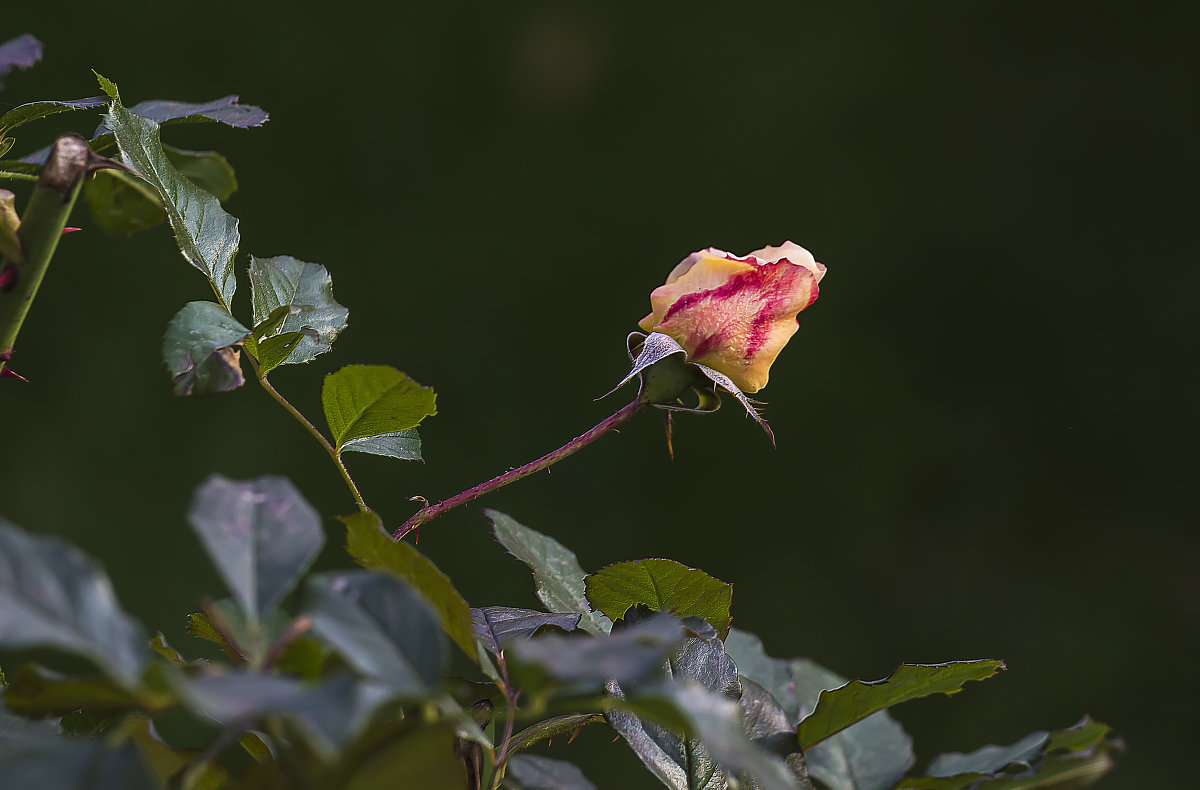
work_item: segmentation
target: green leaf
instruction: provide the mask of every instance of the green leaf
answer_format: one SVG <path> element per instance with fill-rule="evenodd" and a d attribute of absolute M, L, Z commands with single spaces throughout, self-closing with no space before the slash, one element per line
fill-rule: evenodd
<path fill-rule="evenodd" d="M 532 569 L 538 597 L 549 611 L 579 613 L 581 617 L 579 627 L 595 635 L 608 633 L 613 625 L 603 613 L 591 611 L 585 592 L 585 575 L 574 553 L 552 538 L 520 524 L 510 517 L 497 511 L 488 509 L 484 512 L 492 523 L 495 537 L 507 551 Z"/>
<path fill-rule="evenodd" d="M 347 526 L 347 550 L 359 565 L 369 570 L 390 574 L 406 581 L 422 596 L 437 613 L 443 629 L 470 658 L 476 658 L 475 638 L 470 607 L 447 576 L 435 564 L 407 542 L 397 542 L 384 530 L 377 514 L 367 512 L 339 518 Z"/>
<path fill-rule="evenodd" d="M 510 753 L 528 748 L 559 737 L 569 736 L 568 742 L 574 738 L 582 728 L 590 724 L 605 722 L 604 715 L 599 713 L 573 713 L 554 717 L 540 721 L 515 734 L 509 742 Z"/>
<path fill-rule="evenodd" d="M 97 225 L 107 233 L 128 237 L 165 222 L 166 218 L 159 195 L 146 181 L 121 171 L 111 170 L 100 170 L 85 184 L 84 198 Z"/>
<path fill-rule="evenodd" d="M 392 367 L 373 365 L 351 365 L 343 368 L 325 377 L 322 390 L 322 398 L 325 414 L 338 452 L 355 449 L 354 445 L 365 440 L 377 440 L 416 427 L 425 417 L 436 414 L 436 397 L 432 389 L 424 387 Z"/>
<path fill-rule="evenodd" d="M 163 741 L 155 731 L 150 720 L 143 716 L 137 716 L 123 723 L 118 729 L 119 734 L 129 738 L 138 749 L 146 765 L 166 787 L 171 780 L 193 765 L 202 753 L 197 749 L 175 749 Z M 231 778 L 228 769 L 222 764 L 209 760 L 203 764 L 185 786 L 190 790 L 218 790 Z"/>
<path fill-rule="evenodd" d="M 178 172 L 202 190 L 210 193 L 223 203 L 239 189 L 234 169 L 223 155 L 215 151 L 197 151 L 177 148 L 163 144 L 163 148 L 167 156 Z"/>
<path fill-rule="evenodd" d="M 1011 790 L 1050 787 L 1081 787 L 1091 784 L 1112 767 L 1113 763 L 1110 752 L 1121 747 L 1120 743 L 1109 738 L 1110 728 L 1085 716 L 1080 722 L 1070 728 L 1050 733 L 1044 731 L 1036 732 L 1009 746 L 986 746 L 968 754 L 954 753 L 940 755 L 931 762 L 928 776 L 916 779 L 906 779 L 899 784 L 897 790 L 961 790 L 965 788 L 987 788 L 991 790 Z"/>
<path fill-rule="evenodd" d="M 341 452 L 359 452 L 404 460 L 423 461 L 420 436 L 416 428 L 401 431 L 381 434 L 375 436 L 347 441 L 341 448 Z"/>
<path fill-rule="evenodd" d="M 470 610 L 472 618 L 475 636 L 485 648 L 494 653 L 498 653 L 508 641 L 514 638 L 530 638 L 543 627 L 555 627 L 569 632 L 576 629 L 581 618 L 581 614 L 556 614 L 516 608 L 494 606 Z"/>
<path fill-rule="evenodd" d="M 806 752 L 822 742 L 872 714 L 897 704 L 937 693 L 950 695 L 959 691 L 966 682 L 986 680 L 1005 668 L 1000 660 L 975 660 L 929 665 L 902 664 L 886 679 L 865 683 L 860 680 L 854 680 L 837 689 L 821 691 L 814 711 L 799 723 L 798 737 L 801 748 Z"/>
<path fill-rule="evenodd" d="M 114 85 L 102 79 L 101 85 L 113 100 L 105 121 L 113 131 L 124 163 L 137 171 L 159 193 L 178 245 L 186 260 L 207 276 L 225 306 L 231 306 L 236 287 L 234 260 L 240 240 L 237 220 L 224 211 L 216 197 L 198 187 L 181 175 L 162 148 L 157 124 L 138 115 L 123 106 Z"/>
<path fill-rule="evenodd" d="M 284 305 L 274 310 L 264 319 L 256 323 L 253 330 L 252 337 L 257 343 L 266 337 L 277 333 L 290 313 L 290 306 Z"/>
<path fill-rule="evenodd" d="M 280 365 L 285 363 L 287 359 L 301 344 L 303 340 L 316 334 L 313 330 L 304 330 L 269 337 L 257 344 L 256 356 L 259 361 L 261 374 L 265 376 Z"/>
<path fill-rule="evenodd" d="M 592 606 L 614 620 L 623 618 L 629 609 L 636 606 L 646 606 L 653 610 L 668 613 L 680 618 L 701 617 L 711 624 L 723 638 L 728 634 L 731 618 L 732 585 L 720 581 L 697 569 L 690 568 L 672 560 L 660 559 L 644 559 L 608 565 L 586 578 L 586 598 Z"/>
<path fill-rule="evenodd" d="M 457 734 L 451 725 L 444 723 L 417 727 L 404 727 L 402 737 L 390 738 L 378 748 L 361 757 L 349 756 L 346 761 L 355 771 L 346 783 L 337 785 L 344 790 L 396 790 L 401 787 L 405 788 L 437 790 L 467 790 L 466 774 L 456 755 Z"/>
<path fill-rule="evenodd" d="M 380 684 L 359 682 L 347 674 L 337 675 L 315 688 L 303 682 L 278 676 L 253 672 L 235 672 L 188 681 L 181 688 L 182 694 L 199 713 L 223 724 L 244 724 L 255 721 L 268 714 L 285 714 L 293 719 L 313 747 L 326 759 L 332 758 L 341 747 L 363 730 L 371 715 L 389 696 L 389 690 Z"/>
<path fill-rule="evenodd" d="M 4 137 L 9 132 L 26 123 L 58 114 L 77 110 L 103 107 L 109 100 L 104 96 L 96 96 L 82 99 L 58 101 L 39 101 L 20 105 L 0 116 L 0 138 Z"/>
<path fill-rule="evenodd" d="M 613 695 L 620 700 L 608 714 L 609 721 L 623 736 L 650 770 L 666 785 L 677 790 L 723 790 L 728 786 L 725 771 L 749 777 L 763 790 L 796 790 L 798 784 L 783 760 L 753 745 L 743 734 L 741 713 L 737 703 L 725 696 L 712 693 L 695 682 L 664 682 L 650 688 L 631 692 L 622 701 L 620 692 Z M 669 731 L 678 731 L 672 738 L 662 738 Z M 696 751 L 696 741 L 703 745 L 703 751 Z M 667 727 L 647 726 L 651 721 Z"/>
<path fill-rule="evenodd" d="M 191 635 L 218 645 L 230 660 L 235 660 L 235 649 L 213 626 L 204 612 L 188 613 L 185 629 Z"/>
<path fill-rule="evenodd" d="M 330 349 L 336 337 L 347 325 L 349 311 L 334 300 L 330 275 L 323 266 L 298 260 L 289 256 L 258 258 L 252 256 L 249 269 L 255 323 L 265 322 L 280 307 L 288 307 L 288 314 L 281 326 L 273 334 L 312 330 L 289 354 L 284 364 L 306 363 Z"/>
<path fill-rule="evenodd" d="M 135 688 L 148 657 L 146 638 L 140 626 L 119 608 L 109 581 L 97 565 L 76 548 L 57 539 L 31 536 L 0 518 L 0 647 L 15 649 L 41 646 L 61 649 L 90 659 L 109 676 L 127 688 Z"/>
<path fill-rule="evenodd" d="M 429 698 L 439 683 L 447 654 L 444 637 L 436 614 L 408 583 L 391 576 L 363 571 L 326 575 L 315 576 L 308 582 L 309 600 L 307 610 L 312 618 L 314 631 L 359 672 L 409 698 Z"/>
<path fill-rule="evenodd" d="M 137 698 L 105 676 L 80 677 L 63 675 L 35 664 L 24 664 L 14 674 L 3 696 L 4 704 L 15 713 L 32 718 L 60 717 L 84 707 L 97 720 L 138 707 Z"/>
<path fill-rule="evenodd" d="M 6 788 L 52 788 L 59 790 L 159 790 L 160 786 L 145 769 L 135 747 L 128 743 L 117 748 L 109 748 L 103 738 L 67 738 L 55 736 L 31 736 L 0 739 L 0 774 Z"/>
<path fill-rule="evenodd" d="M 831 790 L 890 790 L 900 780 L 915 761 L 911 739 L 886 712 L 878 712 L 815 747 L 805 755 L 809 774 Z M 723 646 L 738 667 L 740 675 L 763 686 L 780 704 L 793 726 L 814 709 L 821 691 L 844 686 L 845 679 L 806 659 L 780 660 L 766 655 L 757 636 L 732 628 Z"/>
<path fill-rule="evenodd" d="M 539 672 L 581 693 L 594 689 L 598 691 L 610 680 L 623 684 L 633 683 L 658 671 L 674 648 L 683 639 L 684 633 L 679 621 L 665 615 L 659 615 L 605 635 L 578 638 L 569 636 L 550 635 L 511 643 L 506 650 L 514 676 L 523 680 L 520 685 L 532 688 L 540 685 Z"/>
<path fill-rule="evenodd" d="M 585 777 L 579 768 L 569 762 L 533 755 L 517 755 L 509 760 L 503 786 L 520 790 L 595 790 L 596 786 Z"/>
<path fill-rule="evenodd" d="M 318 514 L 286 478 L 268 476 L 245 482 L 238 482 L 214 475 L 197 490 L 188 513 L 188 518 L 218 570 L 238 601 L 247 618 L 257 619 L 277 606 L 307 570 L 323 545 L 324 539 Z"/>
<path fill-rule="evenodd" d="M 235 390 L 245 382 L 240 366 L 240 345 L 251 332 L 240 324 L 221 306 L 212 302 L 195 301 L 187 304 L 171 319 L 164 337 L 162 349 L 163 357 L 173 381 L 174 393 L 181 396 L 195 395 L 199 396 Z"/>

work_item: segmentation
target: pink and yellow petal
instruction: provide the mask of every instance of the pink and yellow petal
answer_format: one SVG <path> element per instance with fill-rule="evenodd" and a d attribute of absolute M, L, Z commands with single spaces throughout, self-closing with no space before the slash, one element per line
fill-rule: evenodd
<path fill-rule="evenodd" d="M 732 278 L 755 269 L 753 263 L 728 257 L 723 252 L 711 248 L 699 253 L 694 253 L 678 265 L 664 285 L 657 288 L 651 293 L 651 313 L 638 324 L 646 332 L 654 331 L 652 327 L 662 322 L 671 308 L 682 298 L 695 293 L 713 290 L 722 287 Z"/>

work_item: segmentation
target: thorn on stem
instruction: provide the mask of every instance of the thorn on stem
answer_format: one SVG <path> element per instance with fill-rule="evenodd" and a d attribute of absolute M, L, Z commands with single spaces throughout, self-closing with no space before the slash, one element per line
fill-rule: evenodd
<path fill-rule="evenodd" d="M 0 372 L 0 378 L 13 378 L 25 383 L 29 383 L 27 379 L 14 371 L 6 365 Z"/>
<path fill-rule="evenodd" d="M 82 228 L 76 227 L 65 227 L 62 232 L 62 235 L 66 235 L 71 233 L 78 232 L 82 230 Z"/>

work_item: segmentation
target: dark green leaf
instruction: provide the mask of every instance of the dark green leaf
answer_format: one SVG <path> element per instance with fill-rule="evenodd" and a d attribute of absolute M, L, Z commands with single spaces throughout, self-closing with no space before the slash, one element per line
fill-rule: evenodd
<path fill-rule="evenodd" d="M 11 149 L 15 144 L 15 138 L 6 138 L 0 137 L 0 159 L 2 159 Z"/>
<path fill-rule="evenodd" d="M 187 518 L 200 537 L 208 553 L 248 618 L 256 619 L 277 606 L 307 570 L 325 542 L 319 516 L 287 479 L 269 476 L 246 482 L 237 482 L 215 475 L 197 490 Z"/>
<path fill-rule="evenodd" d="M 887 679 L 865 683 L 860 680 L 854 680 L 837 689 L 822 691 L 814 711 L 800 722 L 798 736 L 801 748 L 806 752 L 837 733 L 875 713 L 897 704 L 937 693 L 954 694 L 967 682 L 988 679 L 1005 668 L 1002 662 L 994 660 L 976 660 L 930 665 L 901 664 Z"/>
<path fill-rule="evenodd" d="M 406 582 L 388 575 L 359 571 L 313 577 L 309 582 L 309 611 L 316 632 L 356 670 L 403 695 L 413 698 L 428 698 L 437 686 L 447 657 L 444 636 L 437 616 L 426 601 Z"/>
<path fill-rule="evenodd" d="M 121 171 L 113 170 L 100 170 L 85 185 L 84 196 L 94 221 L 104 232 L 128 237 L 164 222 L 166 218 L 159 195 L 146 181 Z"/>
<path fill-rule="evenodd" d="M 1073 727 L 1051 733 L 1038 731 L 1009 746 L 986 746 L 968 754 L 956 753 L 940 755 L 931 762 L 928 776 L 916 779 L 907 779 L 900 783 L 897 790 L 959 790 L 976 787 L 991 790 L 1010 790 L 1049 787 L 1081 787 L 1091 784 L 1112 767 L 1111 750 L 1120 747 L 1120 743 L 1109 739 L 1110 727 L 1085 717 Z"/>
<path fill-rule="evenodd" d="M 199 301 L 186 304 L 172 319 L 164 336 L 162 350 L 164 360 L 172 377 L 175 395 L 206 395 L 234 390 L 245 382 L 240 366 L 240 345 L 251 332 L 230 316 L 226 310 L 216 303 Z"/>
<path fill-rule="evenodd" d="M 322 390 L 322 398 L 325 414 L 338 452 L 359 441 L 394 435 L 415 427 L 426 417 L 436 414 L 436 397 L 432 389 L 422 386 L 394 368 L 374 365 L 351 365 L 343 368 L 325 377 Z"/>
<path fill-rule="evenodd" d="M 475 635 L 484 646 L 493 653 L 499 652 L 508 640 L 518 637 L 525 638 L 531 637 L 540 629 L 547 626 L 555 627 L 567 631 L 572 631 L 577 628 L 581 615 L 577 614 L 554 614 L 524 609 L 494 606 L 471 610 L 472 619 Z"/>
<path fill-rule="evenodd" d="M 567 762 L 534 755 L 516 755 L 509 762 L 503 786 L 521 790 L 595 790 L 596 786 L 585 777 L 578 767 Z"/>
<path fill-rule="evenodd" d="M 470 608 L 446 575 L 430 560 L 407 542 L 395 542 L 383 528 L 378 516 L 373 513 L 360 513 L 339 519 L 347 526 L 347 549 L 351 556 L 364 568 L 393 575 L 411 584 L 436 611 L 445 631 L 469 657 L 476 658 L 475 640 Z"/>
<path fill-rule="evenodd" d="M 53 538 L 32 537 L 0 518 L 0 647 L 15 649 L 40 646 L 51 647 L 75 653 L 93 661 L 109 676 L 127 688 L 135 687 L 148 657 L 146 638 L 139 625 L 120 610 L 108 579 L 96 564 L 75 547 Z"/>
<path fill-rule="evenodd" d="M 552 538 L 520 524 L 505 514 L 489 509 L 484 512 L 492 523 L 495 536 L 508 552 L 532 569 L 539 599 L 551 612 L 568 612 L 581 614 L 579 627 L 595 635 L 608 633 L 613 625 L 604 614 L 591 611 L 585 593 L 585 575 L 574 553 Z"/>
<path fill-rule="evenodd" d="M 609 565 L 587 577 L 585 591 L 590 605 L 614 620 L 622 618 L 630 608 L 641 605 L 681 618 L 695 616 L 703 618 L 716 628 L 723 639 L 728 632 L 731 620 L 732 585 L 717 580 L 702 571 L 665 559 L 643 559 Z"/>
<path fill-rule="evenodd" d="M 264 319 L 256 323 L 253 330 L 252 336 L 255 341 L 260 341 L 264 338 L 277 333 L 290 313 L 290 306 L 284 305 L 274 310 Z"/>
<path fill-rule="evenodd" d="M 743 734 L 742 715 L 737 703 L 726 696 L 712 693 L 694 682 L 666 682 L 631 692 L 608 715 L 610 723 L 622 734 L 650 771 L 669 787 L 679 790 L 724 790 L 728 784 L 725 771 L 749 777 L 764 790 L 796 790 L 798 784 L 783 760 L 753 745 Z M 620 689 L 614 689 L 614 697 L 622 699 Z"/>
<path fill-rule="evenodd" d="M 43 50 L 40 41 L 30 34 L 25 34 L 0 43 L 0 90 L 4 87 L 2 79 L 14 68 L 28 69 L 42 59 Z"/>
<path fill-rule="evenodd" d="M 105 121 L 114 132 L 124 162 L 143 176 L 159 193 L 178 245 L 186 260 L 207 276 L 225 306 L 230 307 L 237 287 L 233 262 L 240 242 L 237 220 L 223 210 L 217 198 L 193 184 L 178 172 L 161 146 L 157 123 L 137 115 L 122 105 L 115 86 L 101 77 L 101 85 L 113 100 Z"/>
<path fill-rule="evenodd" d="M 388 698 L 390 691 L 380 684 L 358 682 L 347 674 L 337 675 L 316 688 L 299 681 L 274 675 L 246 672 L 236 672 L 187 682 L 181 690 L 186 699 L 203 715 L 223 724 L 248 724 L 267 714 L 278 713 L 291 716 L 314 748 L 327 757 L 333 756 L 339 748 L 361 731 L 376 708 Z"/>
<path fill-rule="evenodd" d="M 104 739 L 49 737 L 0 738 L 0 775 L 6 788 L 29 790 L 44 788 L 58 790 L 159 790 L 160 786 L 143 766 L 135 747 L 131 744 L 109 749 Z"/>
<path fill-rule="evenodd" d="M 94 718 L 100 719 L 138 706 L 138 699 L 104 676 L 79 677 L 63 675 L 35 664 L 24 664 L 14 674 L 3 696 L 4 704 L 15 713 L 33 718 L 60 717 L 81 708 L 86 708 Z"/>
<path fill-rule="evenodd" d="M 347 760 L 355 769 L 348 781 L 339 787 L 349 790 L 397 790 L 403 788 L 438 790 L 467 790 L 466 774 L 456 755 L 457 733 L 447 723 L 416 728 L 406 727 L 402 737 L 388 739 L 382 746 L 361 758 Z"/>
<path fill-rule="evenodd" d="M 599 713 L 573 713 L 554 717 L 538 722 L 515 734 L 510 741 L 509 746 L 510 753 L 550 741 L 554 738 L 569 736 L 568 741 L 572 740 L 584 726 L 594 723 L 601 723 L 605 721 L 604 715 Z"/>
<path fill-rule="evenodd" d="M 269 337 L 257 344 L 256 355 L 259 361 L 261 374 L 265 376 L 277 367 L 284 363 L 305 338 L 311 339 L 315 332 L 311 330 L 304 330 Z"/>
<path fill-rule="evenodd" d="M 684 633 L 679 621 L 661 614 L 607 635 L 585 637 L 550 635 L 511 643 L 505 652 L 515 659 L 514 673 L 531 679 L 530 685 L 536 683 L 529 669 L 535 667 L 548 676 L 582 693 L 590 689 L 599 690 L 609 679 L 624 684 L 632 683 L 657 671 L 683 637 Z"/>
<path fill-rule="evenodd" d="M 323 266 L 298 260 L 289 256 L 278 256 L 269 258 L 251 258 L 249 270 L 254 318 L 255 323 L 266 321 L 279 307 L 288 307 L 288 314 L 276 333 L 292 333 L 307 329 L 313 331 L 286 357 L 285 364 L 305 363 L 330 350 L 336 337 L 347 325 L 349 311 L 334 300 L 330 275 Z"/>
<path fill-rule="evenodd" d="M 168 786 L 169 781 L 193 765 L 201 753 L 192 749 L 175 749 L 163 741 L 155 731 L 151 721 L 142 715 L 127 720 L 118 728 L 120 734 L 129 738 L 138 749 L 146 765 L 158 778 L 164 786 Z M 197 770 L 186 786 L 189 790 L 218 790 L 230 779 L 229 770 L 219 763 L 210 760 Z"/>
<path fill-rule="evenodd" d="M 238 185 L 233 168 L 223 155 L 215 151 L 196 151 L 176 148 L 166 145 L 162 145 L 167 156 L 178 172 L 202 190 L 210 193 L 223 203 L 237 191 Z"/>
<path fill-rule="evenodd" d="M 58 101 L 39 101 L 20 105 L 0 116 L 0 137 L 4 137 L 9 132 L 26 123 L 54 115 L 77 110 L 98 108 L 107 104 L 108 100 L 106 96 L 96 96 L 82 99 Z"/>
<path fill-rule="evenodd" d="M 900 780 L 915 761 L 911 740 L 886 712 L 878 712 L 815 747 L 805 755 L 810 774 L 831 790 L 889 790 Z M 845 679 L 806 659 L 780 660 L 766 655 L 757 636 L 732 628 L 724 647 L 737 665 L 740 675 L 762 685 L 778 701 L 793 725 L 813 710 L 822 691 L 844 686 Z"/>

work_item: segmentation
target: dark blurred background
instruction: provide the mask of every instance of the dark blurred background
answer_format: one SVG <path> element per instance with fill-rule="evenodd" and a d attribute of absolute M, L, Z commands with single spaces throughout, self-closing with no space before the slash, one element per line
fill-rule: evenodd
<path fill-rule="evenodd" d="M 735 625 L 759 633 L 774 656 L 807 655 L 849 677 L 882 678 L 898 663 L 1003 657 L 1010 671 L 957 696 L 912 703 L 896 713 L 917 740 L 919 759 L 1070 725 L 1086 712 L 1117 727 L 1130 747 L 1104 788 L 1185 787 L 1193 782 L 1192 758 L 1177 751 L 1195 735 L 1192 663 L 1197 652 L 1196 395 L 1197 181 L 1196 35 L 1200 4 L 991 2 L 682 4 L 217 2 L 64 13 L 60 4 L 5 4 L 0 40 L 29 31 L 46 43 L 44 63 L 9 77 L 0 105 L 98 94 L 92 67 L 118 83 L 128 104 L 153 97 L 200 101 L 234 93 L 271 111 L 270 124 L 248 132 L 207 125 L 167 129 L 168 143 L 226 152 L 242 185 L 226 208 L 241 220 L 244 254 L 289 254 L 328 266 L 352 323 L 331 354 L 271 379 L 317 421 L 321 375 L 351 362 L 391 363 L 439 391 L 439 414 L 422 426 L 427 464 L 348 457 L 368 501 L 396 526 L 414 510 L 407 496 L 445 497 L 554 448 L 614 411 L 633 390 L 593 403 L 625 373 L 624 336 L 647 311 L 649 292 L 685 254 L 710 244 L 739 253 L 792 238 L 829 266 L 828 277 L 763 391 L 778 450 L 731 404 L 714 416 L 679 418 L 672 464 L 655 414 L 552 470 L 485 501 L 574 548 L 586 569 L 635 557 L 672 557 L 735 584 Z M 80 210 L 20 338 L 17 369 L 33 383 L 0 387 L 0 514 L 30 530 L 60 534 L 105 562 L 126 608 L 188 652 L 183 616 L 203 597 L 225 594 L 183 518 L 192 490 L 207 476 L 287 475 L 329 520 L 323 567 L 347 565 L 336 521 L 354 505 L 320 448 L 255 386 L 203 401 L 173 399 L 158 348 L 167 321 L 184 302 L 211 296 L 162 227 L 128 241 L 103 235 Z M 532 605 L 530 574 L 495 545 L 478 508 L 466 508 L 424 529 L 420 544 L 474 605 Z M 597 731 L 552 754 L 579 762 L 601 787 L 655 785 L 628 751 Z M 87 111 L 19 129 L 16 154 L 42 147 L 62 128 L 91 132 L 98 115 Z M 234 310 L 250 309 L 244 278 Z"/>

